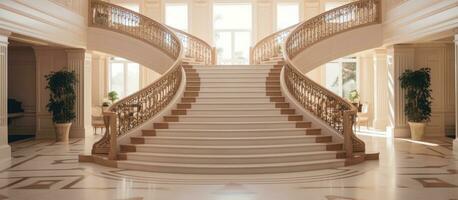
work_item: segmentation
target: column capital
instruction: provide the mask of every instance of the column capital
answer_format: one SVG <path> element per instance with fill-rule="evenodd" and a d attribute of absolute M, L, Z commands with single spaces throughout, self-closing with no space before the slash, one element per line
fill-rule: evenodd
<path fill-rule="evenodd" d="M 11 32 L 1 29 L 0 30 L 0 45 L 8 45 L 8 38 L 11 34 Z"/>

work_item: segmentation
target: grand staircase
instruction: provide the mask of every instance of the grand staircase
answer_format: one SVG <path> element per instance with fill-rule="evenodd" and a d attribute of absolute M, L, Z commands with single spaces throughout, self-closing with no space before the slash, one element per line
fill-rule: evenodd
<path fill-rule="evenodd" d="M 352 129 L 357 110 L 352 104 L 305 76 L 302 71 L 316 66 L 307 66 L 302 61 L 317 47 L 334 37 L 380 23 L 380 0 L 360 0 L 326 12 L 292 27 L 276 32 L 260 41 L 251 49 L 250 65 L 236 66 L 216 66 L 216 50 L 204 41 L 184 32 L 173 29 L 137 13 L 103 1 L 91 0 L 89 26 L 94 30 L 104 29 L 122 35 L 125 40 L 131 39 L 156 50 L 150 58 L 167 57 L 171 62 L 158 64 L 157 69 L 167 69 L 159 79 L 145 88 L 113 104 L 104 115 L 106 134 L 93 145 L 91 156 L 79 156 L 82 162 L 94 162 L 118 168 L 168 173 L 213 174 L 246 174 L 296 172 L 318 169 L 332 168 L 359 163 L 369 159 L 378 159 L 378 154 L 366 154 L 364 143 L 354 133 Z M 333 56 L 352 52 L 350 47 L 340 51 L 334 51 Z"/>
<path fill-rule="evenodd" d="M 321 134 L 321 129 L 308 122 L 285 102 L 280 90 L 280 65 L 256 65 L 254 66 L 184 66 L 187 79 L 187 87 L 181 102 L 171 111 L 171 115 L 164 116 L 162 122 L 154 123 L 154 129 L 142 130 L 142 136 L 131 138 L 130 144 L 121 145 L 121 151 L 119 158 L 123 160 L 118 162 L 118 168 L 171 173 L 212 174 L 240 174 L 294 172 L 343 166 L 345 159 L 338 159 L 339 152 L 342 148 L 342 143 L 333 143 L 332 136 Z"/>

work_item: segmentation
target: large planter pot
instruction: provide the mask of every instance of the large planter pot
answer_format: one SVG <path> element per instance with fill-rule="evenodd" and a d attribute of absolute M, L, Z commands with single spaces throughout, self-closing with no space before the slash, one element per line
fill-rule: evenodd
<path fill-rule="evenodd" d="M 69 134 L 70 128 L 72 124 L 71 122 L 69 123 L 55 123 L 54 126 L 55 124 L 56 137 L 56 141 L 67 142 L 68 142 L 69 138 Z"/>
<path fill-rule="evenodd" d="M 423 137 L 426 124 L 427 123 L 410 122 L 408 122 L 409 126 L 410 126 L 411 138 L 414 140 L 421 140 Z"/>

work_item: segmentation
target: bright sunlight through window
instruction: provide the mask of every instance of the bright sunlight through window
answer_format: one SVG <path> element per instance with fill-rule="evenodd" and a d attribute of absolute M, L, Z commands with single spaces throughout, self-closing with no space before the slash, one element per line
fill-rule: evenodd
<path fill-rule="evenodd" d="M 165 23 L 170 26 L 178 29 L 183 31 L 187 31 L 188 29 L 188 9 L 187 4 L 181 3 L 167 3 L 165 6 Z"/>

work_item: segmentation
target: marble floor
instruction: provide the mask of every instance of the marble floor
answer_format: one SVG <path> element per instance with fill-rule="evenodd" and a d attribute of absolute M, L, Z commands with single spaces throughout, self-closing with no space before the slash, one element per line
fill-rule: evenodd
<path fill-rule="evenodd" d="M 233 176 L 215 176 L 163 174 L 109 168 L 90 163 L 78 163 L 78 154 L 90 152 L 91 144 L 98 138 L 72 139 L 68 145 L 46 140 L 32 140 L 20 141 L 12 144 L 13 158 L 11 162 L 4 165 L 0 175 L 0 199 L 34 200 L 63 199 L 67 200 L 98 199 L 137 200 L 149 199 L 160 200 L 301 200 L 309 199 L 338 200 L 395 200 L 443 200 L 458 200 L 458 154 L 452 154 L 452 140 L 448 138 L 428 138 L 421 142 L 412 141 L 407 139 L 386 139 L 383 135 L 369 136 L 363 133 L 361 136 L 365 141 L 370 152 L 380 152 L 380 160 L 367 162 L 354 166 L 299 173 Z"/>

